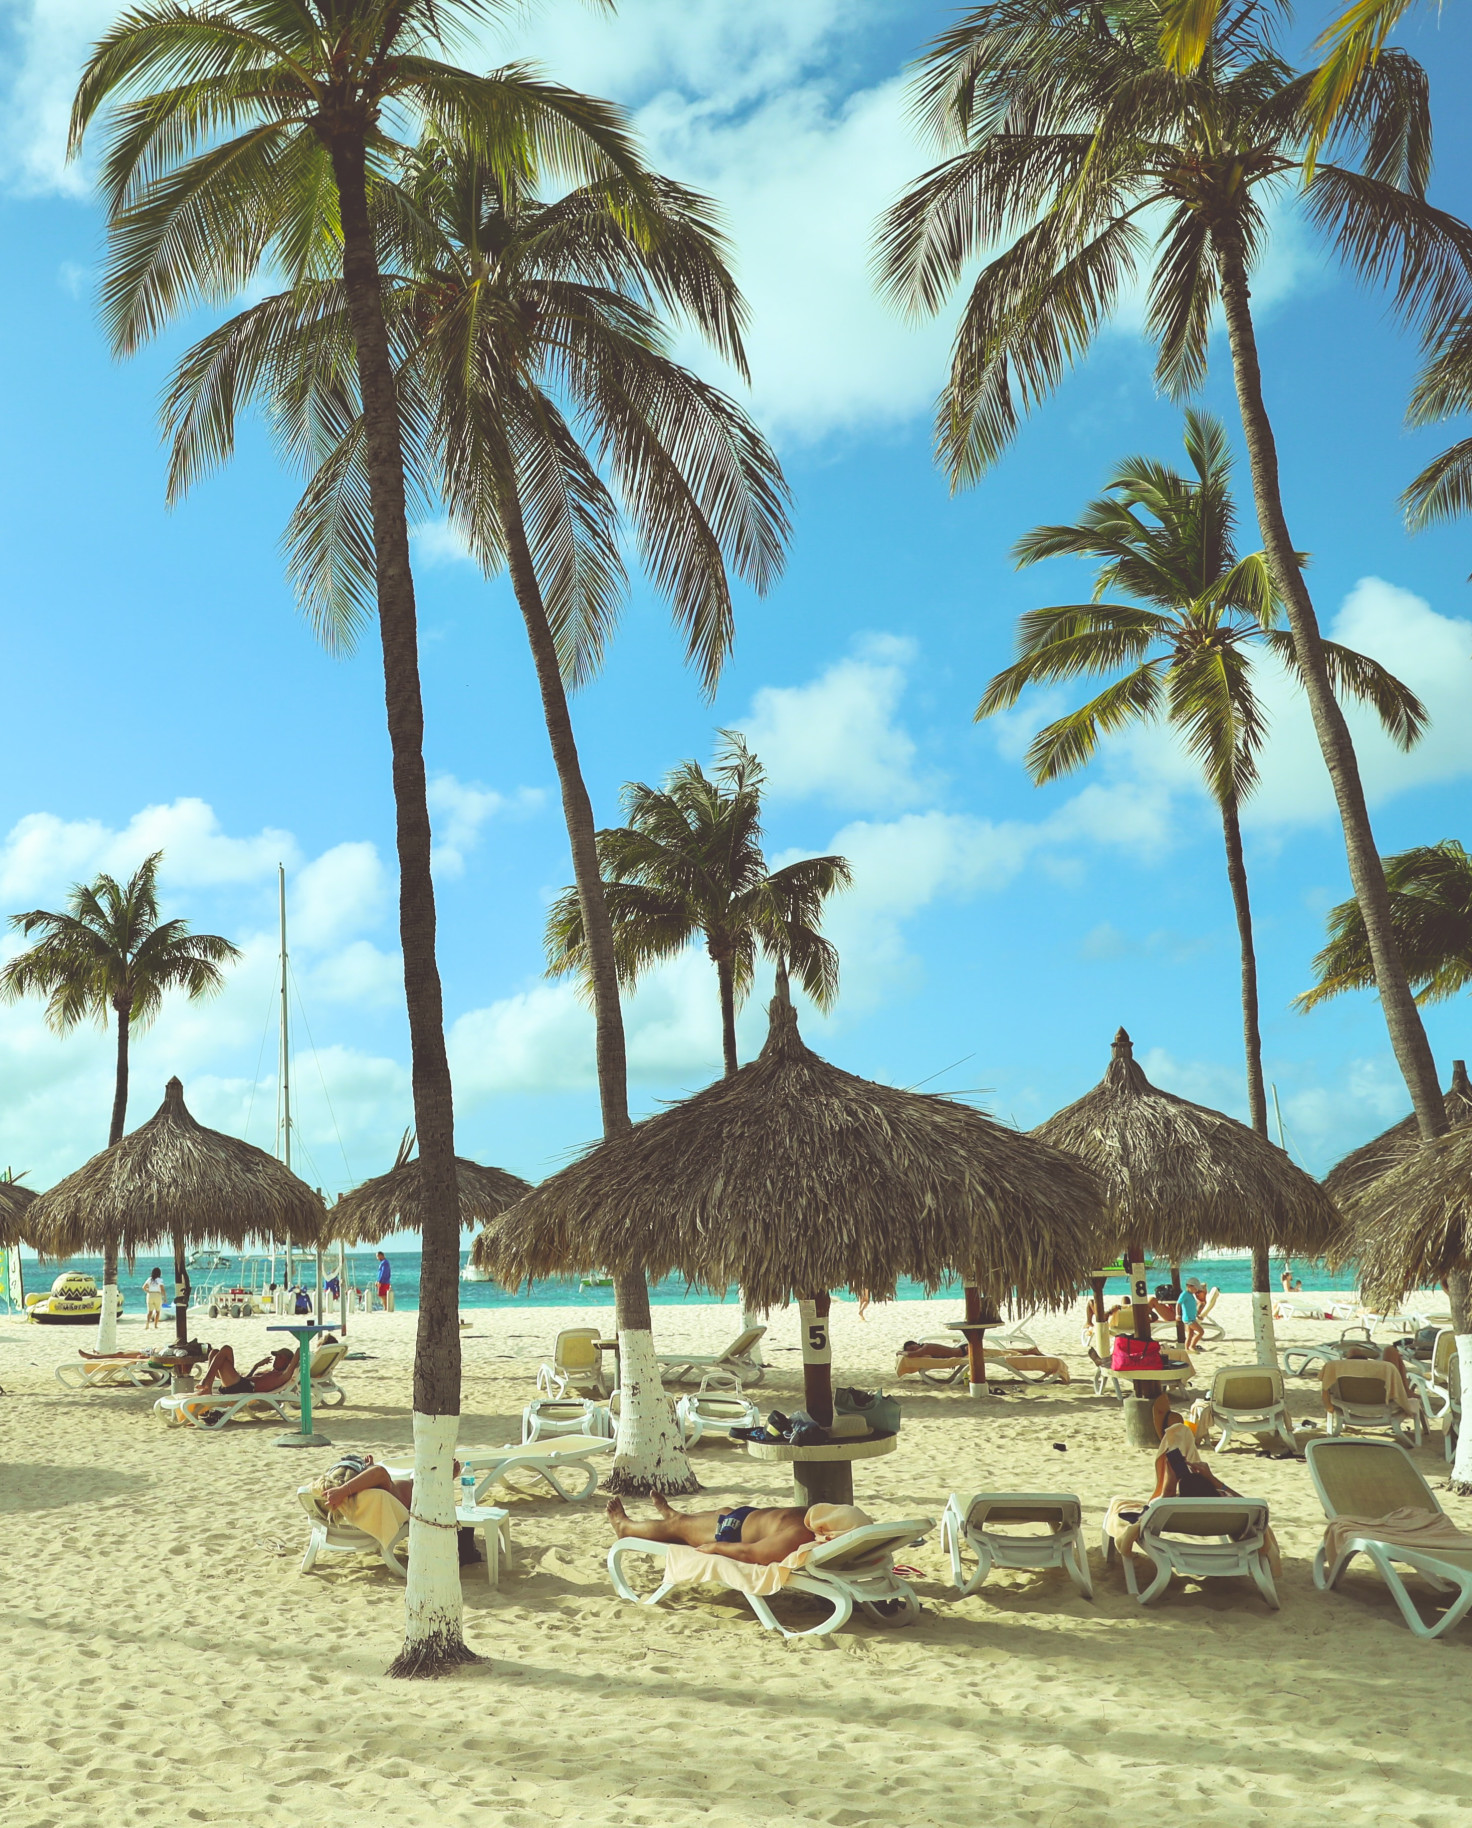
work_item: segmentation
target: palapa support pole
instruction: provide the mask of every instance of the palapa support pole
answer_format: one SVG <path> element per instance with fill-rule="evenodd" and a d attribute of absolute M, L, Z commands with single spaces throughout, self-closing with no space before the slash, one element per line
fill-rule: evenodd
<path fill-rule="evenodd" d="M 977 1287 L 968 1285 L 963 1289 L 967 1327 L 965 1335 L 968 1361 L 968 1394 L 975 1399 L 987 1394 L 984 1342 L 985 1325 L 981 1295 Z"/>
<path fill-rule="evenodd" d="M 339 1239 L 338 1246 L 339 1322 L 341 1334 L 346 1338 L 348 1329 L 348 1302 L 345 1243 Z"/>
<path fill-rule="evenodd" d="M 1111 1339 L 1106 1319 L 1107 1299 L 1107 1274 L 1096 1272 L 1090 1277 L 1094 1306 L 1094 1349 L 1099 1356 L 1108 1361 L 1111 1353 Z"/>
<path fill-rule="evenodd" d="M 188 1343 L 188 1313 L 191 1289 L 185 1253 L 185 1241 L 182 1228 L 175 1230 L 173 1244 L 174 1252 L 176 1343 L 181 1348 Z M 176 1367 L 171 1376 L 171 1391 L 176 1394 L 192 1388 L 192 1380 Z"/>
<path fill-rule="evenodd" d="M 802 1340 L 805 1406 L 815 1422 L 827 1428 L 833 1420 L 831 1335 L 829 1330 L 830 1294 L 823 1290 L 812 1297 L 798 1302 Z M 816 1503 L 853 1504 L 852 1466 L 848 1461 L 793 1461 L 794 1503 L 805 1509 Z"/>
<path fill-rule="evenodd" d="M 1143 1248 L 1133 1241 L 1126 1245 L 1125 1253 L 1135 1338 L 1147 1341 L 1151 1338 L 1149 1294 Z M 1136 1447 L 1153 1449 L 1158 1446 L 1159 1437 L 1154 1424 L 1154 1396 L 1133 1394 L 1123 1401 L 1126 1442 Z"/>

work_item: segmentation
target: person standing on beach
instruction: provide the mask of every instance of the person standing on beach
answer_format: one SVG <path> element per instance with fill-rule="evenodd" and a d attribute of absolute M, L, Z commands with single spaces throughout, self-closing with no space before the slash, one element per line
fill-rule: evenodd
<path fill-rule="evenodd" d="M 145 1329 L 152 1327 L 161 1327 L 161 1319 L 164 1302 L 165 1288 L 160 1268 L 155 1266 L 144 1285 L 146 1313 L 145 1318 Z"/>
<path fill-rule="evenodd" d="M 377 1255 L 377 1292 L 380 1303 L 385 1311 L 389 1311 L 392 1305 L 391 1282 L 391 1267 L 383 1250 L 378 1250 Z"/>

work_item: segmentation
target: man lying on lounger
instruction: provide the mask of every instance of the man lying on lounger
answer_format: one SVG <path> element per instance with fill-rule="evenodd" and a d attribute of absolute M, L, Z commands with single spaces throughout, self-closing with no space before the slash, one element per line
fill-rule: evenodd
<path fill-rule="evenodd" d="M 243 1376 L 238 1372 L 231 1347 L 225 1344 L 211 1352 L 195 1390 L 199 1394 L 209 1393 L 217 1384 L 221 1395 L 230 1395 L 272 1392 L 289 1384 L 297 1372 L 298 1352 L 284 1348 L 259 1361 Z"/>
<path fill-rule="evenodd" d="M 615 1536 L 659 1543 L 681 1543 L 705 1553 L 755 1565 L 779 1563 L 799 1547 L 819 1538 L 806 1521 L 809 1512 L 795 1507 L 765 1508 L 738 1506 L 726 1511 L 678 1512 L 658 1493 L 651 1499 L 659 1515 L 658 1521 L 638 1522 L 630 1519 L 621 1501 L 614 1497 L 606 1508 Z"/>

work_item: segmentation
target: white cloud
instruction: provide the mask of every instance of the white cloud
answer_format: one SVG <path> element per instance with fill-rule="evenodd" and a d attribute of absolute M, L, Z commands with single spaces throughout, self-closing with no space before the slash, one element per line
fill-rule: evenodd
<path fill-rule="evenodd" d="M 90 48 L 118 15 L 114 0 L 16 0 L 8 27 L 11 43 L 0 99 L 0 180 L 23 193 L 53 191 L 82 196 L 90 188 L 81 167 L 65 162 L 67 120 L 81 67 Z"/>
<path fill-rule="evenodd" d="M 454 878 L 464 873 L 466 854 L 477 845 L 483 825 L 494 816 L 525 817 L 540 809 L 546 797 L 541 789 L 521 788 L 509 795 L 471 783 L 463 783 L 451 774 L 444 773 L 431 777 L 428 784 L 428 800 L 434 828 L 434 865 L 441 875 Z"/>
<path fill-rule="evenodd" d="M 388 904 L 389 884 L 375 845 L 359 840 L 337 845 L 295 872 L 290 881 L 289 940 L 292 947 L 323 948 L 378 924 Z"/>
<path fill-rule="evenodd" d="M 793 687 L 763 687 L 754 694 L 751 712 L 739 724 L 766 770 L 772 795 L 790 798 L 819 797 L 841 806 L 884 809 L 912 806 L 926 796 L 929 785 L 915 774 L 916 744 L 896 718 L 915 650 L 913 642 L 888 635 L 872 635 L 858 642 L 856 656 L 836 662 L 809 684 Z"/>
<path fill-rule="evenodd" d="M 411 529 L 414 562 L 418 565 L 432 566 L 464 562 L 474 564 L 473 557 L 463 537 L 450 523 L 447 518 L 442 518 L 416 523 Z"/>
<path fill-rule="evenodd" d="M 0 846 L 0 899 L 21 900 L 60 883 L 105 870 L 121 878 L 131 874 L 153 851 L 164 851 L 163 875 L 171 885 L 205 887 L 254 881 L 274 869 L 279 860 L 291 865 L 299 854 L 291 835 L 269 827 L 253 837 L 235 838 L 225 835 L 213 810 L 198 798 L 184 797 L 171 803 L 142 809 L 120 830 L 112 830 L 95 819 L 67 821 L 47 812 L 22 816 Z"/>

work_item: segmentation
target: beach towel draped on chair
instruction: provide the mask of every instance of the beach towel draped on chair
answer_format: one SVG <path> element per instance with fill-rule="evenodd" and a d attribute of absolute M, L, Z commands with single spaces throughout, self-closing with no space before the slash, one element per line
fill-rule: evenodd
<path fill-rule="evenodd" d="M 1273 1575 L 1280 1569 L 1280 1558 L 1269 1527 L 1269 1510 L 1265 1500 L 1233 1497 L 1169 1498 L 1148 1501 L 1113 1499 L 1105 1518 L 1102 1543 L 1106 1565 L 1117 1552 L 1122 1560 L 1128 1591 L 1144 1606 L 1164 1593 L 1174 1573 L 1193 1580 L 1238 1576 L 1250 1577 L 1271 1609 L 1280 1609 Z M 1143 1591 L 1138 1586 L 1132 1557 L 1136 1549 L 1154 1565 L 1155 1577 Z"/>
<path fill-rule="evenodd" d="M 1419 1404 L 1411 1397 L 1397 1367 L 1386 1360 L 1354 1358 L 1332 1360 L 1321 1369 L 1321 1385 L 1331 1436 L 1347 1431 L 1389 1433 L 1396 1441 L 1419 1446 L 1422 1438 L 1422 1419 Z M 1406 1429 L 1409 1424 L 1413 1442 L 1406 1442 Z"/>

